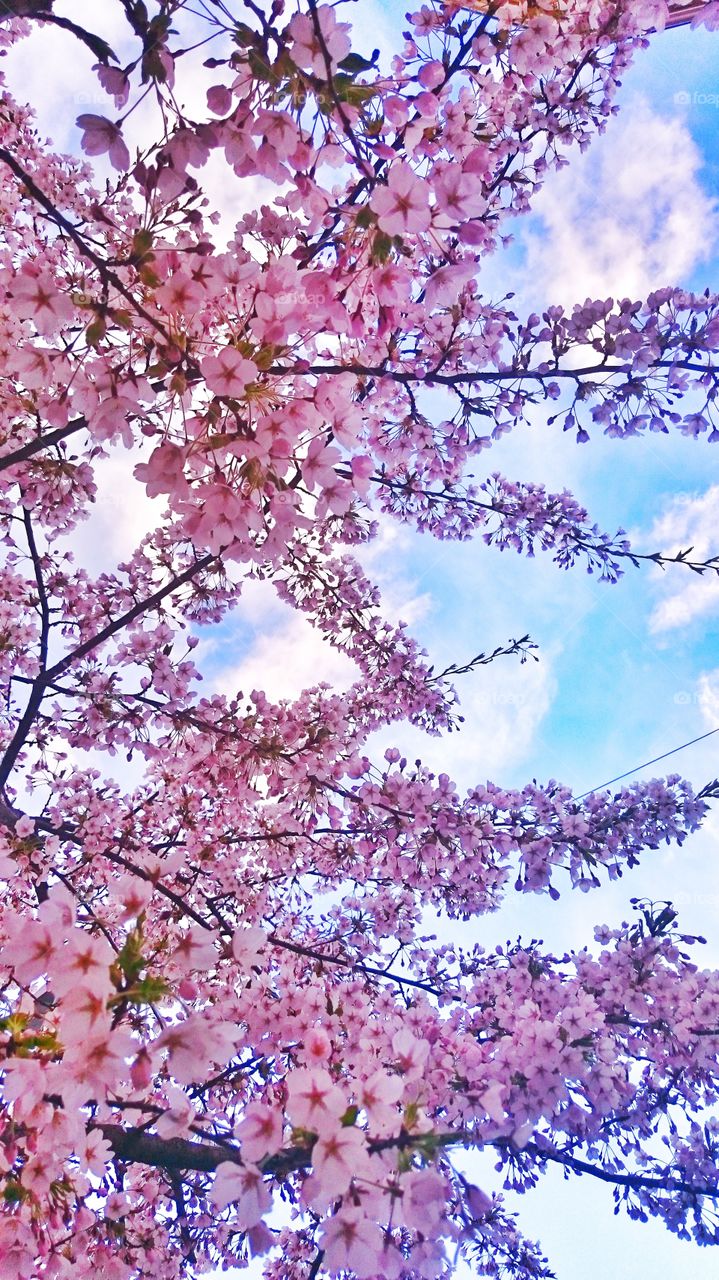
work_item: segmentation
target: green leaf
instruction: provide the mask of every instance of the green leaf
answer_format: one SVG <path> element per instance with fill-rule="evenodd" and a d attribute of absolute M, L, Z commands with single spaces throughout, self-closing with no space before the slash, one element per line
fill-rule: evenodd
<path fill-rule="evenodd" d="M 382 231 L 378 231 L 374 238 L 372 249 L 372 261 L 381 263 L 387 261 L 390 255 L 393 245 L 393 239 Z"/>
<path fill-rule="evenodd" d="M 8 1180 L 2 1194 L 6 1203 L 11 1204 L 21 1203 L 27 1197 L 28 1193 L 19 1183 L 13 1180 Z"/>
<path fill-rule="evenodd" d="M 338 100 L 356 106 L 360 106 L 379 93 L 379 87 L 356 84 L 350 76 L 344 75 L 337 75 L 332 82 L 333 90 Z"/>
<path fill-rule="evenodd" d="M 133 260 L 140 261 L 144 258 L 151 252 L 153 242 L 152 233 L 146 229 L 141 229 L 134 233 L 131 246 L 131 256 Z"/>
<path fill-rule="evenodd" d="M 279 85 L 282 79 L 282 74 L 271 65 L 264 56 L 259 53 L 256 48 L 250 48 L 248 55 L 248 62 L 253 75 L 258 79 L 274 85 Z"/>
<path fill-rule="evenodd" d="M 338 64 L 340 70 L 352 75 L 356 75 L 363 71 L 367 71 L 376 68 L 377 60 L 379 56 L 379 49 L 374 49 L 370 61 L 357 53 L 351 53 Z"/>
<path fill-rule="evenodd" d="M 157 975 L 147 975 L 138 982 L 125 994 L 125 998 L 136 1004 L 151 1004 L 157 1002 L 170 993 L 170 989 L 166 981 Z"/>
<path fill-rule="evenodd" d="M 233 41 L 241 47 L 250 47 L 256 43 L 257 33 L 250 28 L 247 24 L 240 22 L 236 26 L 233 32 Z"/>
<path fill-rule="evenodd" d="M 376 224 L 377 218 L 370 206 L 366 206 L 359 211 L 355 220 L 357 227 L 364 229 Z"/>
<path fill-rule="evenodd" d="M 128 936 L 123 947 L 117 957 L 116 963 L 128 983 L 133 984 L 144 968 L 146 963 L 142 951 L 144 939 L 141 920 Z"/>

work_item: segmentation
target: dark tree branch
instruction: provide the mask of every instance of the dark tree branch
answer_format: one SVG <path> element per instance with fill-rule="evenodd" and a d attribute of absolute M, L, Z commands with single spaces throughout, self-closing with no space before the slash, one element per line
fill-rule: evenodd
<path fill-rule="evenodd" d="M 125 1129 L 120 1125 L 102 1124 L 97 1126 L 111 1145 L 114 1153 L 120 1159 L 150 1165 L 174 1174 L 184 1170 L 212 1173 L 224 1162 L 243 1164 L 239 1149 L 179 1138 L 164 1139 L 137 1129 Z M 635 1173 L 618 1173 L 577 1158 L 569 1153 L 545 1149 L 532 1142 L 523 1148 L 523 1154 L 530 1155 L 540 1163 L 553 1162 L 577 1174 L 587 1174 L 604 1182 L 634 1190 L 645 1190 L 668 1195 L 677 1193 L 719 1200 L 719 1188 L 704 1184 L 692 1184 L 673 1177 L 657 1178 Z M 368 1143 L 368 1150 L 373 1154 L 388 1150 L 407 1150 L 430 1141 L 433 1146 L 445 1148 L 464 1146 L 490 1145 L 499 1149 L 511 1150 L 511 1144 L 502 1139 L 487 1143 L 478 1134 L 457 1132 L 442 1134 L 414 1135 L 402 1129 L 398 1136 Z M 262 1162 L 262 1172 L 279 1179 L 311 1165 L 313 1143 L 284 1149 Z"/>
<path fill-rule="evenodd" d="M 622 1174 L 592 1164 L 568 1153 L 549 1149 L 531 1143 L 522 1149 L 542 1162 L 546 1161 L 558 1164 L 578 1174 L 587 1174 L 601 1181 L 635 1190 L 648 1190 L 669 1195 L 676 1193 L 684 1194 L 696 1197 L 703 1196 L 715 1200 L 719 1199 L 719 1186 L 687 1183 L 674 1177 L 658 1178 L 631 1172 Z M 507 1143 L 495 1143 L 497 1147 Z"/>
<path fill-rule="evenodd" d="M 47 448 L 59 443 L 76 432 L 87 427 L 87 421 L 83 415 L 69 423 L 64 427 L 45 433 L 10 453 L 0 457 L 0 472 L 5 470 L 12 466 L 27 460 Z"/>
<path fill-rule="evenodd" d="M 219 1145 L 193 1141 L 176 1137 L 167 1139 L 135 1129 L 126 1129 L 119 1125 L 104 1124 L 97 1126 L 111 1146 L 115 1156 L 123 1160 L 140 1163 L 172 1172 L 191 1170 L 202 1172 L 214 1172 L 221 1162 L 231 1161 L 241 1163 L 238 1153 Z"/>
<path fill-rule="evenodd" d="M 41 619 L 39 646 L 39 672 L 32 685 L 24 711 L 16 727 L 15 732 L 0 765 L 0 792 L 3 790 L 18 757 L 21 752 L 42 702 L 44 694 L 44 684 L 47 668 L 50 620 L 49 604 L 42 569 L 42 564 L 35 539 L 30 512 L 23 506 L 23 519 L 29 551 L 35 575 Z"/>

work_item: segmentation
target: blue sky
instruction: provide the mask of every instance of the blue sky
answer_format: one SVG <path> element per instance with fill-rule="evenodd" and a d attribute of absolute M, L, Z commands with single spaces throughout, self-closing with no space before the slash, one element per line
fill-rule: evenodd
<path fill-rule="evenodd" d="M 680 571 L 632 570 L 614 587 L 594 581 L 580 569 L 566 575 L 541 556 L 531 562 L 475 544 L 443 545 L 383 524 L 379 544 L 367 554 L 367 566 L 380 577 L 389 613 L 406 618 L 440 667 L 528 632 L 539 645 L 540 664 L 505 659 L 459 685 L 467 718 L 463 733 L 441 743 L 401 729 L 382 738 L 456 775 L 465 786 L 489 778 L 510 785 L 556 777 L 582 792 L 719 725 L 719 583 Z M 719 288 L 719 82 L 718 37 L 685 29 L 657 36 L 626 75 L 619 102 L 623 112 L 580 163 L 550 179 L 532 217 L 514 223 L 514 245 L 485 266 L 481 286 L 494 298 L 514 289 L 517 313 L 591 296 L 636 295 L 662 284 Z M 603 529 L 629 528 L 639 550 L 676 550 L 692 541 L 707 553 L 718 551 L 719 450 L 679 437 L 611 442 L 598 434 L 582 447 L 536 418 L 482 458 L 486 471 L 571 489 Z M 651 853 L 640 870 L 595 894 L 559 900 L 527 899 L 496 917 L 453 928 L 451 936 L 490 945 L 511 936 L 541 936 L 553 951 L 591 941 L 592 925 L 628 918 L 630 895 L 679 899 L 685 928 L 708 936 L 699 963 L 719 965 L 719 820 L 711 819 L 704 832 L 683 849 Z M 527 1234 L 541 1238 L 561 1280 L 692 1275 L 698 1280 L 716 1276 L 713 1254 L 680 1243 L 659 1224 L 636 1224 L 613 1216 L 610 1191 L 556 1175 L 518 1204 Z M 350 681 L 350 665 L 322 649 L 303 620 L 274 603 L 270 592 L 257 586 L 234 621 L 202 644 L 210 685 L 225 689 L 266 687 L 271 694 L 291 694 L 318 677 Z M 22 55 L 8 66 L 39 105 L 44 129 L 66 120 L 60 146 L 78 145 L 69 123 L 83 106 L 84 80 L 54 88 L 46 80 L 48 63 Z M 125 552 L 148 521 L 144 499 L 119 521 L 114 472 L 108 468 L 104 495 L 82 549 L 91 563 L 93 541 Z M 353 12 L 359 50 L 394 46 L 406 6 L 360 0 Z M 719 774 L 719 733 L 640 777 L 675 768 L 699 786 Z"/>

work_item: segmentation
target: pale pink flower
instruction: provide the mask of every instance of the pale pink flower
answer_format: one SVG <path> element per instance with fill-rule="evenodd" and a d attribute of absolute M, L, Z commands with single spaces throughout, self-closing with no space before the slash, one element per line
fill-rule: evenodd
<path fill-rule="evenodd" d="M 3 1275 L 5 1280 L 31 1280 L 32 1276 L 37 1274 L 35 1264 L 37 1253 L 37 1241 L 29 1224 L 19 1219 L 16 1215 L 10 1216 L 4 1215 L 0 1222 L 0 1257 L 3 1261 L 4 1270 Z"/>
<path fill-rule="evenodd" d="M 206 298 L 206 294 L 201 283 L 194 279 L 187 271 L 178 270 L 173 272 L 169 279 L 155 291 L 155 301 L 165 310 L 172 313 L 181 312 L 187 314 L 193 314 Z"/>
<path fill-rule="evenodd" d="M 377 1274 L 383 1249 L 383 1237 L 379 1226 L 363 1217 L 361 1211 L 345 1208 L 325 1222 L 319 1239 L 324 1253 L 323 1266 L 330 1273 L 347 1270 L 355 1274 L 360 1280 Z"/>
<path fill-rule="evenodd" d="M 258 368 L 251 360 L 247 359 L 233 346 L 225 346 L 217 356 L 206 356 L 200 364 L 200 370 L 210 390 L 215 394 L 221 396 L 243 396 L 247 386 L 256 378 Z"/>
<path fill-rule="evenodd" d="M 210 87 L 207 91 L 207 101 L 208 109 L 214 114 L 220 116 L 225 116 L 230 112 L 232 105 L 233 97 L 230 89 L 226 86 L 218 84 Z"/>
<path fill-rule="evenodd" d="M 346 1112 L 347 1105 L 345 1097 L 325 1069 L 299 1069 L 291 1073 L 287 1079 L 288 1095 L 286 1109 L 289 1118 L 294 1126 L 314 1131 L 324 1122 L 337 1120 Z"/>
<path fill-rule="evenodd" d="M 205 971 L 215 967 L 218 960 L 218 954 L 215 943 L 215 935 L 199 925 L 193 925 L 185 933 L 181 935 L 172 954 L 172 961 L 182 972 Z"/>
<path fill-rule="evenodd" d="M 61 884 L 57 884 L 51 890 L 45 903 L 41 906 L 39 914 L 42 922 L 53 928 L 64 937 L 68 936 L 74 927 L 76 919 L 76 901 L 72 894 Z M 46 850 L 50 841 L 46 842 Z"/>
<path fill-rule="evenodd" d="M 166 1108 L 162 1115 L 157 1118 L 155 1125 L 158 1134 L 164 1138 L 187 1135 L 191 1125 L 196 1118 L 196 1111 L 192 1102 L 184 1091 L 171 1084 L 166 1086 L 164 1092 L 165 1096 Z"/>
<path fill-rule="evenodd" d="M 119 170 L 127 170 L 130 165 L 130 155 L 119 125 L 102 116 L 89 113 L 80 115 L 75 122 L 82 131 L 81 146 L 86 155 L 95 156 L 107 153 L 113 167 Z"/>
<path fill-rule="evenodd" d="M 63 999 L 61 1008 L 62 1018 L 62 1034 L 65 1039 L 77 1039 L 100 1034 L 109 1023 L 107 1004 L 109 989 L 102 986 L 96 991 L 91 986 L 83 985 L 72 986 Z"/>
<path fill-rule="evenodd" d="M 364 1133 L 353 1126 L 334 1127 L 322 1128 L 320 1135 L 312 1150 L 312 1164 L 319 1185 L 334 1196 L 342 1194 L 349 1186 L 353 1176 L 361 1173 L 367 1162 L 368 1154 Z"/>
<path fill-rule="evenodd" d="M 5 849 L 0 849 L 0 881 L 7 881 L 14 877 L 18 870 L 18 864 L 8 853 Z"/>
<path fill-rule="evenodd" d="M 397 1060 L 397 1066 L 402 1073 L 411 1077 L 415 1077 L 422 1074 L 429 1052 L 430 1046 L 426 1041 L 417 1039 L 408 1028 L 403 1028 L 396 1032 L 392 1040 L 392 1047 Z"/>
<path fill-rule="evenodd" d="M 41 1100 L 47 1088 L 47 1070 L 43 1063 L 33 1058 L 10 1058 L 3 1066 L 4 1075 L 3 1086 L 3 1094 L 6 1102 L 22 1102 L 21 1110 L 31 1111 Z"/>
<path fill-rule="evenodd" d="M 62 947 L 64 941 L 63 934 L 49 924 L 33 920 L 23 921 L 18 919 L 11 922 L 2 953 L 3 965 L 13 967 L 15 979 L 23 985 L 27 985 L 32 981 L 46 973 Z"/>
<path fill-rule="evenodd" d="M 117 1222 L 127 1215 L 130 1209 L 130 1202 L 127 1196 L 118 1192 L 114 1192 L 106 1198 L 103 1208 L 105 1217 Z"/>
<path fill-rule="evenodd" d="M 288 31 L 292 37 L 291 56 L 296 65 L 313 72 L 320 77 L 327 78 L 327 64 L 311 15 L 298 13 L 294 15 L 289 24 Z M 350 53 L 349 24 L 337 22 L 332 7 L 324 5 L 315 10 L 323 41 L 333 67 Z"/>
<path fill-rule="evenodd" d="M 145 910 L 153 894 L 153 886 L 150 882 L 140 879 L 135 875 L 129 874 L 120 877 L 112 885 L 112 893 L 115 900 L 122 904 L 121 920 L 134 919 Z"/>
<path fill-rule="evenodd" d="M 390 262 L 377 269 L 372 275 L 372 283 L 375 294 L 380 304 L 386 307 L 396 307 L 407 306 L 410 300 L 411 286 L 411 278 L 409 272 L 403 267 L 395 263 Z"/>
<path fill-rule="evenodd" d="M 130 1067 L 130 1079 L 134 1089 L 140 1091 L 148 1088 L 154 1076 L 154 1070 L 151 1057 L 144 1047 L 138 1053 Z"/>
<path fill-rule="evenodd" d="M 280 1150 L 283 1143 L 283 1126 L 281 1112 L 277 1109 L 258 1102 L 248 1104 L 241 1121 L 237 1126 L 235 1132 L 241 1146 L 243 1159 L 256 1163 Z"/>
<path fill-rule="evenodd" d="M 426 1234 L 436 1234 L 447 1209 L 447 1187 L 443 1178 L 434 1169 L 426 1168 L 412 1171 L 401 1179 L 402 1199 L 401 1206 L 402 1218 L 405 1225 Z"/>
<path fill-rule="evenodd" d="M 352 459 L 351 463 L 352 479 L 354 487 L 362 497 L 366 497 L 369 490 L 369 486 L 370 480 L 376 470 L 376 465 L 374 460 L 368 455 L 355 455 Z"/>
<path fill-rule="evenodd" d="M 438 268 L 428 279 L 425 286 L 425 301 L 430 306 L 450 306 L 456 304 L 465 285 L 476 275 L 477 267 L 472 261 L 455 264 L 446 264 Z"/>
<path fill-rule="evenodd" d="M 189 492 L 189 488 L 184 471 L 186 452 L 179 446 L 169 442 L 164 442 L 153 450 L 147 463 L 141 463 L 136 466 L 133 473 L 138 480 L 145 484 L 147 496 L 152 498 L 164 493 L 185 498 Z"/>
<path fill-rule="evenodd" d="M 481 215 L 486 208 L 487 202 L 483 193 L 481 180 L 478 175 L 464 171 L 459 164 L 449 164 L 433 178 L 433 187 L 439 209 L 453 222 L 461 221 Z"/>
<path fill-rule="evenodd" d="M 119 1081 L 129 1074 L 125 1061 L 132 1056 L 135 1046 L 130 1032 L 122 1028 L 118 1028 L 111 1032 L 74 1042 L 66 1049 L 64 1064 L 70 1071 L 74 1080 L 85 1085 L 88 1089 L 102 1097 L 107 1089 L 116 1088 Z"/>
<path fill-rule="evenodd" d="M 433 89 L 442 84 L 447 75 L 447 71 L 443 63 L 438 60 L 433 60 L 423 65 L 418 74 L 418 80 L 420 84 L 424 89 L 429 90 Z"/>
<path fill-rule="evenodd" d="M 157 1046 L 168 1050 L 172 1075 L 181 1083 L 188 1084 L 201 1077 L 209 1064 L 224 1065 L 232 1055 L 238 1030 L 231 1023 L 212 1023 L 203 1014 L 194 1014 L 177 1024 L 166 1029 L 155 1042 Z"/>
<path fill-rule="evenodd" d="M 106 939 L 85 934 L 78 930 L 74 930 L 69 943 L 59 954 L 58 960 L 53 969 L 53 983 L 55 991 L 61 995 L 78 986 L 89 988 L 95 993 L 109 995 L 112 989 L 109 970 L 115 958 L 114 953 Z"/>
<path fill-rule="evenodd" d="M 60 1172 L 55 1161 L 52 1160 L 47 1152 L 37 1154 L 30 1158 L 25 1164 L 22 1170 L 21 1180 L 23 1187 L 38 1197 L 45 1196 L 48 1192 L 51 1184 L 57 1177 Z"/>
<path fill-rule="evenodd" d="M 378 1136 L 386 1136 L 397 1129 L 400 1120 L 400 1116 L 396 1105 L 403 1094 L 405 1083 L 401 1077 L 391 1075 L 382 1069 L 377 1069 L 362 1085 L 359 1092 L 359 1101 L 363 1109 L 367 1112 L 370 1131 Z"/>
<path fill-rule="evenodd" d="M 87 1171 L 97 1177 L 102 1177 L 105 1173 L 106 1167 L 113 1158 L 112 1146 L 99 1129 L 94 1129 L 85 1135 L 81 1144 L 76 1147 L 75 1153 L 82 1169 Z"/>
<path fill-rule="evenodd" d="M 59 290 L 53 276 L 26 265 L 11 282 L 10 289 L 14 312 L 19 318 L 32 320 L 38 333 L 46 337 L 54 333 L 63 326 L 71 322 L 74 316 L 74 308 L 69 298 Z M 23 815 L 15 829 L 19 835 L 18 825 L 22 823 L 22 835 L 31 835 L 34 829 L 31 819 Z"/>
<path fill-rule="evenodd" d="M 303 1048 L 306 1061 L 310 1063 L 323 1063 L 330 1057 L 332 1046 L 331 1041 L 324 1028 L 311 1028 L 305 1035 Z"/>
<path fill-rule="evenodd" d="M 503 1123 L 505 1116 L 505 1112 L 502 1100 L 504 1092 L 504 1087 L 500 1082 L 494 1081 L 480 1097 L 480 1101 L 485 1110 L 492 1120 L 499 1124 Z"/>
<path fill-rule="evenodd" d="M 235 931 L 232 942 L 232 950 L 234 958 L 246 968 L 258 965 L 260 961 L 260 957 L 268 943 L 268 936 L 265 930 L 258 926 L 242 926 Z"/>
<path fill-rule="evenodd" d="M 429 228 L 431 219 L 429 206 L 427 184 L 417 177 L 406 162 L 402 161 L 391 165 L 387 184 L 376 187 L 370 200 L 370 206 L 377 215 L 379 227 L 389 235 L 400 235 L 425 231 Z"/>
<path fill-rule="evenodd" d="M 252 1165 L 241 1165 L 228 1161 L 218 1166 L 210 1200 L 218 1210 L 223 1210 L 231 1204 L 237 1205 L 233 1217 L 233 1225 L 242 1230 L 250 1229 L 260 1222 L 265 1213 L 271 1208 L 272 1198 L 259 1169 Z"/>
<path fill-rule="evenodd" d="M 117 67 L 112 67 L 102 64 L 95 64 L 93 68 L 102 87 L 108 95 L 113 97 L 115 107 L 119 110 L 126 104 L 129 98 L 130 84 L 128 79 L 123 70 Z"/>

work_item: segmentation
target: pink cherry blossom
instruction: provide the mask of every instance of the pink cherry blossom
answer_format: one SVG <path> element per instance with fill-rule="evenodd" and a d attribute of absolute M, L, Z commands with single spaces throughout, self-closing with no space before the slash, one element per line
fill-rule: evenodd
<path fill-rule="evenodd" d="M 168 1085 L 165 1090 L 165 1100 L 166 1106 L 162 1113 L 155 1122 L 155 1128 L 158 1134 L 165 1138 L 188 1135 L 191 1125 L 197 1116 L 197 1111 L 191 1100 L 185 1092 L 173 1085 Z"/>
<path fill-rule="evenodd" d="M 251 360 L 244 358 L 235 347 L 226 346 L 216 355 L 206 356 L 201 363 L 200 370 L 211 391 L 218 395 L 227 396 L 242 396 L 248 386 L 256 377 L 257 367 Z"/>
<path fill-rule="evenodd" d="M 77 126 L 83 131 L 81 142 L 82 149 L 90 156 L 96 156 L 107 153 L 113 167 L 121 171 L 130 168 L 130 154 L 119 125 L 102 116 L 86 113 L 79 116 L 76 121 Z"/>
<path fill-rule="evenodd" d="M 313 72 L 320 77 L 328 75 L 322 43 L 323 42 L 332 68 L 349 53 L 351 48 L 348 23 L 337 23 L 332 7 L 328 5 L 321 5 L 316 8 L 314 16 L 300 13 L 293 15 L 288 28 L 292 38 L 292 56 L 297 65 Z M 315 25 L 316 20 L 321 36 L 321 43 Z"/>
<path fill-rule="evenodd" d="M 407 162 L 399 161 L 391 166 L 386 186 L 377 186 L 370 201 L 371 207 L 377 215 L 380 228 L 389 235 L 401 235 L 426 231 L 430 225 L 431 218 L 426 185 L 414 174 Z"/>
<path fill-rule="evenodd" d="M 331 1041 L 325 1030 L 319 1027 L 309 1030 L 305 1037 L 304 1044 L 304 1052 L 306 1060 L 311 1063 L 323 1063 L 331 1056 Z"/>
<path fill-rule="evenodd" d="M 217 962 L 218 955 L 214 936 L 206 930 L 196 925 L 190 927 L 187 932 L 180 936 L 172 955 L 172 963 L 182 971 L 203 971 L 214 967 Z"/>
<path fill-rule="evenodd" d="M 334 1197 L 346 1191 L 354 1177 L 363 1173 L 367 1160 L 366 1141 L 363 1132 L 353 1127 L 340 1127 L 331 1123 L 325 1128 L 326 1120 L 323 1119 L 320 1135 L 313 1148 L 312 1159 L 317 1184 Z"/>
<path fill-rule="evenodd" d="M 120 109 L 128 102 L 130 91 L 130 83 L 125 72 L 118 68 L 102 64 L 96 64 L 93 68 L 101 85 L 107 94 L 113 96 L 116 109 Z"/>
<path fill-rule="evenodd" d="M 243 1159 L 252 1163 L 258 1163 L 267 1156 L 275 1153 L 282 1146 L 283 1134 L 282 1118 L 278 1111 L 264 1104 L 255 1102 L 248 1105 L 244 1112 L 243 1118 L 236 1130 L 236 1136 L 240 1142 Z"/>
<path fill-rule="evenodd" d="M 345 1209 L 327 1220 L 323 1228 L 321 1238 L 325 1264 L 330 1274 L 348 1270 L 360 1279 L 376 1275 L 382 1250 L 382 1236 L 377 1225 L 363 1218 L 360 1212 Z"/>
<path fill-rule="evenodd" d="M 74 930 L 69 942 L 61 951 L 57 961 L 53 966 L 53 984 L 58 993 L 63 994 L 85 985 L 94 991 L 109 994 L 110 988 L 109 968 L 114 958 L 112 950 L 104 938 L 85 935 L 78 930 Z"/>
<path fill-rule="evenodd" d="M 31 267 L 26 267 L 15 276 L 10 285 L 10 290 L 14 308 L 18 316 L 32 321 L 38 333 L 48 337 L 73 319 L 74 311 L 70 298 L 58 289 L 57 284 L 48 273 L 39 272 Z"/>
<path fill-rule="evenodd" d="M 258 1224 L 271 1205 L 271 1197 L 259 1170 L 251 1165 L 238 1165 L 231 1162 L 223 1162 L 218 1167 L 211 1195 L 212 1202 L 220 1211 L 230 1205 L 234 1205 L 232 1217 L 237 1229 L 246 1230 Z"/>
<path fill-rule="evenodd" d="M 326 1070 L 319 1068 L 294 1070 L 289 1077 L 287 1084 L 288 1090 L 287 1113 L 294 1126 L 312 1130 L 325 1122 L 334 1123 L 345 1111 L 347 1103 L 340 1089 L 332 1083 L 331 1077 Z"/>

